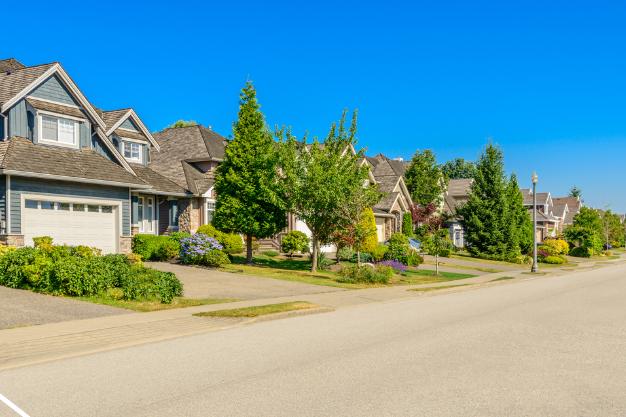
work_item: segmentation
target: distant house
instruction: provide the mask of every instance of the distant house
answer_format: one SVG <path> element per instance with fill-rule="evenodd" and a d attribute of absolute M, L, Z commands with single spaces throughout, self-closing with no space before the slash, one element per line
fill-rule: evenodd
<path fill-rule="evenodd" d="M 579 197 L 559 197 L 557 198 L 553 198 L 553 204 L 558 205 L 567 204 L 567 211 L 563 220 L 561 228 L 561 234 L 562 232 L 562 228 L 573 224 L 573 219 L 576 214 L 581 210 L 582 204 Z"/>
<path fill-rule="evenodd" d="M 468 201 L 472 183 L 474 182 L 474 178 L 468 179 L 458 179 L 450 180 L 448 184 L 448 188 L 444 196 L 443 206 L 442 211 L 451 217 L 448 223 L 448 227 L 450 234 L 450 238 L 456 247 L 465 247 L 465 240 L 464 231 L 461 225 L 460 220 L 456 212 L 457 207 Z"/>
<path fill-rule="evenodd" d="M 562 220 L 553 216 L 553 212 L 554 202 L 549 192 L 547 193 L 536 193 L 537 219 L 537 241 L 541 242 L 547 237 L 555 237 L 562 226 Z M 528 210 L 529 215 L 533 218 L 533 193 L 531 189 L 522 189 L 521 191 L 523 198 L 523 204 Z"/>

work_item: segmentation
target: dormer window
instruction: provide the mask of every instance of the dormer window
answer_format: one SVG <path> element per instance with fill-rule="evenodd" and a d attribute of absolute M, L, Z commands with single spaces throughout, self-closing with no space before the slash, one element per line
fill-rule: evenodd
<path fill-rule="evenodd" d="M 124 141 L 123 143 L 124 157 L 128 160 L 136 162 L 141 162 L 141 145 L 137 143 L 128 142 Z"/>
<path fill-rule="evenodd" d="M 75 146 L 77 142 L 77 122 L 71 120 L 45 115 L 41 115 L 41 141 L 46 142 L 51 142 L 63 146 Z"/>

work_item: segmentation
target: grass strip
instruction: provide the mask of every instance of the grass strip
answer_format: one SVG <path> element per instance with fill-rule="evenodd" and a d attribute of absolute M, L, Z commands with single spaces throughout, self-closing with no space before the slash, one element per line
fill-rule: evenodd
<path fill-rule="evenodd" d="M 419 288 L 406 290 L 409 291 L 418 291 L 423 292 L 450 288 L 464 286 L 469 285 L 471 284 L 457 284 L 459 285 L 443 286 L 433 287 Z"/>
<path fill-rule="evenodd" d="M 296 302 L 291 302 L 267 305 L 234 309 L 213 311 L 194 314 L 194 316 L 223 317 L 255 317 L 263 315 L 273 314 L 283 312 L 307 309 L 318 307 L 317 305 L 302 301 L 294 301 Z"/>
<path fill-rule="evenodd" d="M 548 274 L 548 272 L 522 272 L 522 274 L 536 275 L 543 274 Z"/>
<path fill-rule="evenodd" d="M 450 264 L 443 262 L 439 261 L 439 266 L 441 266 L 451 268 L 470 270 L 474 270 L 491 273 L 496 273 L 503 272 L 505 271 L 495 269 L 479 267 L 460 265 L 454 264 Z M 436 262 L 432 261 L 425 261 L 424 264 L 431 265 L 436 265 Z"/>
<path fill-rule="evenodd" d="M 171 304 L 163 304 L 158 301 L 145 301 L 117 300 L 106 296 L 98 295 L 89 297 L 69 297 L 77 300 L 100 304 L 141 312 L 147 312 L 180 308 L 233 302 L 240 301 L 244 301 L 239 299 L 232 299 L 210 298 L 200 299 L 174 298 Z"/>
<path fill-rule="evenodd" d="M 490 281 L 491 282 L 505 280 L 514 279 L 514 277 L 500 277 L 502 278 L 498 278 Z"/>

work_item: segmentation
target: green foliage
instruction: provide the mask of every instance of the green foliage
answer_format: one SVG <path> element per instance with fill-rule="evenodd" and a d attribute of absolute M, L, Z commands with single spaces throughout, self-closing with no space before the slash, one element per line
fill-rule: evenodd
<path fill-rule="evenodd" d="M 275 235 L 287 226 L 286 213 L 280 190 L 281 184 L 279 172 L 279 151 L 267 126 L 256 97 L 256 91 L 251 81 L 248 81 L 240 94 L 240 106 L 237 120 L 233 125 L 233 137 L 228 141 L 222 163 L 217 168 L 215 182 L 215 191 L 219 197 L 217 201 L 215 215 L 212 221 L 216 228 L 222 231 L 233 232 L 260 239 Z M 251 252 L 246 260 L 252 263 Z"/>
<path fill-rule="evenodd" d="M 356 253 L 355 251 L 348 247 L 341 247 L 337 252 L 336 256 L 338 261 L 351 261 L 353 257 Z"/>
<path fill-rule="evenodd" d="M 584 203 L 584 200 L 582 198 L 582 191 L 575 185 L 569 190 L 568 195 L 568 197 L 577 197 L 580 199 L 581 203 Z"/>
<path fill-rule="evenodd" d="M 369 166 L 359 163 L 364 155 L 364 149 L 352 153 L 357 144 L 356 132 L 357 128 L 356 119 L 357 111 L 354 112 L 350 128 L 345 127 L 345 110 L 338 124 L 333 123 L 330 131 L 322 144 L 315 138 L 308 144 L 306 133 L 300 143 L 291 134 L 290 130 L 280 129 L 275 133 L 280 142 L 281 166 L 283 174 L 282 189 L 287 202 L 288 211 L 298 216 L 312 232 L 313 253 L 317 252 L 319 245 L 330 243 L 336 231 L 342 231 L 358 224 L 364 207 L 372 207 L 384 196 L 378 193 L 376 185 L 363 186 L 369 182 Z M 313 262 L 311 270 L 315 271 L 316 266 Z M 372 230 L 376 230 L 374 221 Z"/>
<path fill-rule="evenodd" d="M 366 262 L 370 262 L 372 261 L 372 257 L 370 253 L 364 252 L 360 252 L 358 255 L 360 256 L 360 260 L 362 263 Z M 353 255 L 351 260 L 349 261 L 356 264 L 358 259 L 357 257 L 357 255 L 356 251 Z"/>
<path fill-rule="evenodd" d="M 212 224 L 206 224 L 208 225 L 203 225 L 198 228 L 196 232 L 198 234 L 203 234 L 210 237 L 214 238 L 219 241 L 223 239 L 223 235 L 225 234 L 215 228 Z"/>
<path fill-rule="evenodd" d="M 448 179 L 442 173 L 442 166 L 436 162 L 436 154 L 430 149 L 425 149 L 420 152 L 418 149 L 412 158 L 412 163 L 405 173 L 405 181 L 409 192 L 414 202 L 424 206 L 429 203 L 434 203 L 437 207 L 441 204 L 443 196 L 447 188 Z"/>
<path fill-rule="evenodd" d="M 509 194 L 514 194 L 517 187 L 515 177 L 511 177 L 511 181 L 516 183 L 509 186 L 504 170 L 503 153 L 500 147 L 490 140 L 479 157 L 476 165 L 475 180 L 472 184 L 468 202 L 456 208 L 457 214 L 461 217 L 460 221 L 465 231 L 465 237 L 468 244 L 468 251 L 474 256 L 485 256 L 509 259 L 516 259 L 520 252 L 520 247 L 518 233 L 518 223 L 522 214 L 519 205 L 519 198 L 515 201 L 509 202 Z"/>
<path fill-rule="evenodd" d="M 590 227 L 580 226 L 576 224 L 576 217 L 580 212 L 574 217 L 574 224 L 567 227 L 564 231 L 565 239 L 571 244 L 580 244 L 580 248 L 585 250 L 576 251 L 576 253 L 581 254 L 590 253 L 589 256 L 593 256 L 594 253 L 601 253 L 602 249 L 602 244 L 603 242 L 601 236 L 597 231 Z M 586 220 L 592 220 L 590 221 L 582 221 L 577 224 L 588 224 L 593 225 L 593 215 L 586 216 L 589 213 L 585 213 Z M 578 255 L 574 255 L 574 248 L 569 252 L 574 256 L 580 256 Z M 580 209 L 586 208 L 585 206 Z"/>
<path fill-rule="evenodd" d="M 380 273 L 375 269 L 369 266 L 359 267 L 356 265 L 346 265 L 341 268 L 339 272 L 340 277 L 337 281 L 344 283 L 360 283 L 383 284 L 387 284 L 389 281 L 389 277 Z"/>
<path fill-rule="evenodd" d="M 515 173 L 512 173 L 507 188 L 507 192 L 508 206 L 511 222 L 513 226 L 512 230 L 516 235 L 515 237 L 519 246 L 520 253 L 526 253 L 532 249 L 533 243 L 533 223 L 527 209 L 523 204 L 523 197 L 519 188 Z M 515 239 L 511 239 L 509 243 L 512 248 L 511 252 L 515 252 Z"/>
<path fill-rule="evenodd" d="M 409 237 L 413 237 L 413 230 L 412 217 L 410 212 L 406 212 L 403 214 L 402 221 L 402 233 Z"/>
<path fill-rule="evenodd" d="M 326 269 L 332 264 L 332 260 L 328 259 L 326 253 L 321 251 L 318 251 L 316 260 L 317 266 L 321 269 Z M 312 264 L 313 260 L 313 253 L 309 254 L 311 262 Z"/>
<path fill-rule="evenodd" d="M 9 252 L 11 252 L 17 249 L 15 246 L 10 246 L 0 245 L 0 256 L 2 256 Z M 616 244 L 615 246 L 617 246 Z"/>
<path fill-rule="evenodd" d="M 132 247 L 132 252 L 138 254 L 145 260 L 152 260 L 165 261 L 171 259 L 179 254 L 179 246 L 177 240 L 176 240 L 169 236 L 162 236 L 143 234 L 138 234 L 133 236 L 131 247 Z"/>
<path fill-rule="evenodd" d="M 194 121 L 193 120 L 189 121 L 185 121 L 181 119 L 173 124 L 174 125 L 169 125 L 165 128 L 179 128 L 193 126 L 197 125 L 198 124 Z"/>
<path fill-rule="evenodd" d="M 198 228 L 197 234 L 203 234 L 209 237 L 216 239 L 223 248 L 222 251 L 227 254 L 242 253 L 244 245 L 243 246 L 243 241 L 240 235 L 236 233 L 225 233 L 218 230 L 212 225 L 208 224 L 209 225 L 204 225 Z"/>
<path fill-rule="evenodd" d="M 389 241 L 389 245 L 408 245 L 409 243 L 409 239 L 405 234 L 401 233 L 394 233 L 390 236 Z"/>
<path fill-rule="evenodd" d="M 449 179 L 465 179 L 474 178 L 475 172 L 475 164 L 471 161 L 466 161 L 461 158 L 455 158 L 454 161 L 449 161 L 445 163 L 442 167 L 442 174 Z"/>
<path fill-rule="evenodd" d="M 378 264 L 380 265 L 375 265 L 375 271 L 384 276 L 389 280 L 389 279 L 393 279 L 394 274 L 394 270 L 391 266 Z"/>
<path fill-rule="evenodd" d="M 275 257 L 279 255 L 279 252 L 273 251 L 264 251 L 260 254 L 271 257 Z"/>
<path fill-rule="evenodd" d="M 173 297 L 182 296 L 182 285 L 174 275 L 140 266 L 125 255 L 117 254 L 94 257 L 93 253 L 67 246 L 55 246 L 52 251 L 44 244 L 42 249 L 27 247 L 8 252 L 0 258 L 0 285 L 37 291 L 55 295 L 86 296 L 101 294 L 113 289 L 121 291 L 125 299 L 136 299 L 142 297 L 148 299 L 157 299 L 164 303 L 170 303 Z"/>
<path fill-rule="evenodd" d="M 389 246 L 382 244 L 381 244 L 374 248 L 374 249 L 371 254 L 373 259 L 377 261 L 382 261 L 385 257 L 389 250 Z"/>
<path fill-rule="evenodd" d="M 291 257 L 294 253 L 307 251 L 309 247 L 310 241 L 306 234 L 300 231 L 290 231 L 283 236 L 281 244 L 281 250 L 285 253 L 289 253 Z"/>
<path fill-rule="evenodd" d="M 375 218 L 373 214 L 373 211 L 369 206 L 362 211 L 361 215 L 360 226 L 366 231 L 364 235 L 366 235 L 363 242 L 359 245 L 358 249 L 363 252 L 371 253 L 378 244 L 377 232 Z"/>
<path fill-rule="evenodd" d="M 407 259 L 406 265 L 408 266 L 412 266 L 417 267 L 422 263 L 424 263 L 424 258 L 416 253 L 415 253 L 408 255 L 406 259 Z"/>
<path fill-rule="evenodd" d="M 254 240 L 253 239 L 251 246 L 252 244 L 252 252 L 254 253 L 258 253 L 260 249 L 260 244 L 258 241 Z M 244 243 L 244 250 L 246 250 L 247 249 Z"/>
<path fill-rule="evenodd" d="M 556 256 L 549 256 L 543 259 L 545 263 L 554 264 L 562 264 L 567 262 L 567 261 L 560 257 Z"/>
<path fill-rule="evenodd" d="M 211 267 L 221 267 L 230 263 L 230 261 L 227 254 L 222 251 L 218 250 L 211 250 L 206 253 L 204 257 L 204 264 Z"/>
<path fill-rule="evenodd" d="M 408 265 L 408 258 L 416 252 L 409 245 L 393 243 L 388 245 L 389 250 L 384 257 L 385 260 L 399 262 L 405 265 Z"/>
<path fill-rule="evenodd" d="M 569 245 L 565 240 L 561 239 L 545 239 L 543 242 L 541 247 L 543 247 L 550 251 L 553 255 L 568 254 L 569 252 Z"/>
<path fill-rule="evenodd" d="M 52 246 L 53 239 L 49 236 L 45 236 L 41 237 L 35 237 L 33 238 L 34 246 L 36 249 L 47 250 L 51 250 Z"/>
<path fill-rule="evenodd" d="M 180 244 L 180 240 L 192 236 L 188 233 L 180 232 L 173 232 L 170 236 L 178 245 Z"/>
<path fill-rule="evenodd" d="M 584 206 L 580 208 L 579 212 L 574 215 L 573 220 L 573 226 L 586 228 L 592 230 L 596 233 L 601 236 L 603 229 L 602 221 L 599 213 L 595 209 Z M 568 226 L 569 229 L 572 226 Z"/>
<path fill-rule="evenodd" d="M 587 258 L 591 257 L 593 255 L 593 251 L 591 249 L 584 247 L 575 247 L 570 251 L 570 255 L 574 257 Z"/>

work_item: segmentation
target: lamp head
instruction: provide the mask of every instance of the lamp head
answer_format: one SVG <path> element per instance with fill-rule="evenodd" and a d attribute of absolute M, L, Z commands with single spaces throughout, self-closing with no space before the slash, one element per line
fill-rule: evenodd
<path fill-rule="evenodd" d="M 533 184 L 536 184 L 538 181 L 538 177 L 535 171 L 534 171 L 532 176 L 531 179 Z"/>

